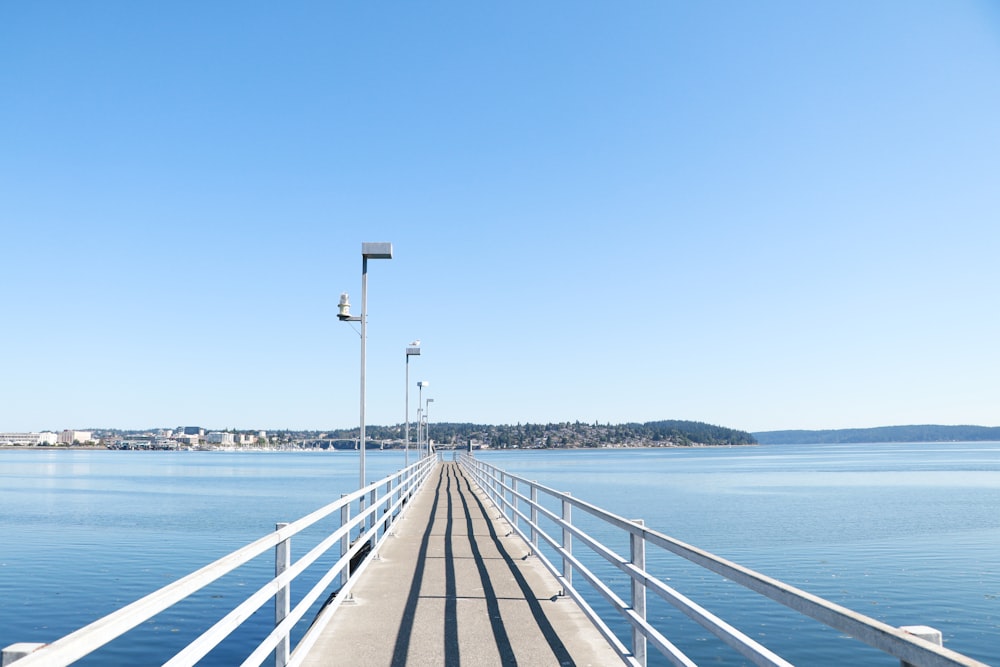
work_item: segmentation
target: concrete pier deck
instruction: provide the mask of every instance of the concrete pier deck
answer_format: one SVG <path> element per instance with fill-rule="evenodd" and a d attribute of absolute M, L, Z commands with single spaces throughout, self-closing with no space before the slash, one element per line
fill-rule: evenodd
<path fill-rule="evenodd" d="M 353 589 L 354 601 L 342 604 L 306 658 L 306 666 L 494 666 L 579 666 L 610 667 L 623 662 L 571 599 L 559 596 L 559 585 L 503 519 L 495 520 L 492 505 L 454 462 L 439 465 L 384 544 L 378 559 L 370 564 Z"/>

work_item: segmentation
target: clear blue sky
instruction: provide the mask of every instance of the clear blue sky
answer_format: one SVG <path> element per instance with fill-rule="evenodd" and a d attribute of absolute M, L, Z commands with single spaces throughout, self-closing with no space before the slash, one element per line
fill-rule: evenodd
<path fill-rule="evenodd" d="M 879 2 L 398 2 L 4 2 L 0 11 L 0 430 L 199 425 L 211 428 L 324 429 L 358 424 L 359 336 L 334 316 L 341 290 L 360 306 L 361 242 L 391 241 L 396 258 L 371 262 L 369 276 L 368 424 L 403 421 L 405 345 L 421 337 L 424 353 L 410 362 L 411 382 L 430 381 L 431 420 L 491 423 L 692 419 L 748 430 L 857 427 L 919 423 L 1000 425 L 1000 8 L 989 1 Z"/>

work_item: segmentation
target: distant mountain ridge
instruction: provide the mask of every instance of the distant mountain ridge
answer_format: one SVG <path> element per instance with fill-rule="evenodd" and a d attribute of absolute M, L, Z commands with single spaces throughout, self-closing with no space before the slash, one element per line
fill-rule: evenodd
<path fill-rule="evenodd" d="M 760 444 L 814 444 L 912 442 L 987 441 L 1000 441 L 1000 427 L 989 427 L 969 425 L 950 426 L 942 425 L 909 425 L 907 426 L 891 426 L 857 429 L 815 430 L 792 430 L 757 432 L 752 434 Z"/>

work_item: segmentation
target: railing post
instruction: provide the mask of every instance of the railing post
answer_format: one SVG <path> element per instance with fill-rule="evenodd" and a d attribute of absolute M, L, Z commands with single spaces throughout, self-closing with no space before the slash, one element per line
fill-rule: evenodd
<path fill-rule="evenodd" d="M 358 516 L 361 516 L 364 512 L 366 499 L 364 494 L 362 493 L 358 499 Z M 365 527 L 363 521 L 358 527 L 358 535 L 359 539 L 365 532 Z"/>
<path fill-rule="evenodd" d="M 366 521 L 367 529 L 371 530 L 375 522 L 375 515 L 377 511 L 377 502 L 378 498 L 377 491 L 377 487 L 374 487 L 369 494 L 370 500 L 369 507 L 371 511 Z"/>
<path fill-rule="evenodd" d="M 538 513 L 537 508 L 538 498 L 538 494 L 535 480 L 532 480 L 530 492 L 531 504 L 530 512 L 531 520 L 531 536 L 532 550 L 536 555 L 538 551 L 538 532 L 536 528 L 538 520 Z"/>
<path fill-rule="evenodd" d="M 509 520 L 508 493 L 505 487 L 507 480 L 507 475 L 502 470 L 500 473 L 499 490 L 501 501 L 500 505 L 502 514 Z"/>
<path fill-rule="evenodd" d="M 281 587 L 275 595 L 275 625 L 280 624 L 290 612 L 290 583 Z M 275 547 L 275 577 L 279 576 L 289 567 L 291 559 L 291 549 L 290 538 L 286 538 Z M 279 640 L 275 648 L 275 667 L 285 667 L 289 659 L 289 638 L 287 632 Z M 287 522 L 276 523 L 276 531 L 289 526 Z"/>
<path fill-rule="evenodd" d="M 562 531 L 563 543 L 563 576 L 567 586 L 572 586 L 572 565 L 567 555 L 572 555 L 572 534 L 568 527 L 571 523 L 572 507 L 568 499 L 565 497 L 562 500 L 562 519 L 564 523 Z M 571 496 L 567 491 L 564 496 Z M 567 591 L 563 591 L 564 596 Z"/>
<path fill-rule="evenodd" d="M 385 522 L 383 528 L 383 533 L 388 533 L 389 527 L 392 521 L 391 510 L 393 503 L 393 478 L 391 477 L 387 480 L 386 501 L 386 507 L 384 508 L 383 515 L 389 515 L 385 517 Z"/>
<path fill-rule="evenodd" d="M 927 641 L 938 646 L 943 646 L 943 634 L 938 630 L 932 627 L 922 626 L 904 626 L 900 628 L 903 631 Z M 904 661 L 900 662 L 901 667 L 916 667 L 910 663 Z"/>
<path fill-rule="evenodd" d="M 346 557 L 350 549 L 350 531 L 346 531 L 341 538 L 341 558 Z M 341 508 L 341 527 L 346 527 L 350 522 L 350 503 L 345 502 Z M 350 574 L 350 566 L 348 562 L 341 571 L 341 587 L 346 586 Z M 342 501 L 348 494 L 341 494 Z"/>
<path fill-rule="evenodd" d="M 499 470 L 495 472 L 494 479 L 494 494 L 498 509 L 501 511 L 501 515 L 505 514 L 503 504 L 505 497 L 503 490 L 503 472 Z"/>
<path fill-rule="evenodd" d="M 499 490 L 501 501 L 501 508 L 504 515 L 509 521 L 508 493 L 504 486 L 507 484 L 507 477 L 506 473 L 501 471 L 500 475 Z"/>
<path fill-rule="evenodd" d="M 512 494 L 511 494 L 513 506 L 512 511 L 512 528 L 517 529 L 519 525 L 519 519 L 518 512 L 519 508 L 518 487 L 517 479 L 512 476 L 511 478 Z"/>
<path fill-rule="evenodd" d="M 646 589 L 645 582 L 631 577 L 631 602 L 633 610 L 641 619 L 646 620 Z M 645 542 L 643 534 L 632 532 L 630 536 L 630 563 L 645 573 Z M 647 641 L 645 636 L 638 627 L 632 627 L 632 647 L 634 658 L 643 667 L 647 664 Z M 644 521 L 636 518 L 633 523 L 644 527 Z"/>

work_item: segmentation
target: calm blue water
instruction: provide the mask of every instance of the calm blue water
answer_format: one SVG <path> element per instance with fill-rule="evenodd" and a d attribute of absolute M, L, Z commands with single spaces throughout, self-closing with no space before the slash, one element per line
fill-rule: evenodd
<path fill-rule="evenodd" d="M 673 536 L 894 625 L 927 624 L 943 630 L 947 647 L 1000 666 L 1000 443 L 957 443 L 925 445 L 765 446 L 751 448 L 642 450 L 482 452 L 480 458 L 647 524 Z M 18 641 L 51 641 L 271 531 L 275 522 L 295 519 L 356 488 L 357 453 L 292 453 L 40 451 L 0 450 L 0 627 L 0 647 Z M 659 558 L 649 557 L 672 585 L 797 664 L 889 664 L 881 654 L 672 557 Z M 161 615 L 81 664 L 159 664 L 229 609 L 269 574 L 267 562 L 254 570 L 221 580 L 200 596 Z M 740 665 L 743 660 L 670 609 L 651 604 L 650 612 L 677 629 L 668 635 L 700 664 Z M 401 452 L 369 452 L 369 478 L 377 478 L 403 466 Z M 246 657 L 241 634 L 206 658 L 205 664 L 231 665 Z M 270 621 L 265 613 L 241 630 L 247 636 Z M 292 542 L 294 554 L 308 549 L 310 535 Z"/>
<path fill-rule="evenodd" d="M 358 488 L 357 452 L 294 453 L 47 451 L 0 450 L 0 562 L 0 647 L 19 641 L 52 641 L 155 590 L 272 531 L 276 522 L 294 520 Z M 92 665 L 155 665 L 164 662 L 273 575 L 273 560 L 261 558 L 154 619 L 77 664 Z M 226 666 L 240 663 L 247 656 L 248 637 L 262 638 L 261 629 L 273 624 L 273 612 L 268 605 L 233 637 L 208 656 L 202 664 Z M 404 466 L 403 453 L 368 451 L 367 478 L 376 480 Z M 293 557 L 301 556 L 320 539 L 317 530 L 292 539 Z"/>
<path fill-rule="evenodd" d="M 724 448 L 627 451 L 566 451 L 480 454 L 480 458 L 629 518 L 638 518 L 669 535 L 895 626 L 922 624 L 942 629 L 946 646 L 988 663 L 1000 665 L 1000 443 L 950 443 Z M 675 557 L 664 557 L 654 566 L 672 585 L 795 664 L 885 665 L 887 656 L 692 566 Z M 701 664 L 742 664 L 740 659 L 698 627 L 661 603 L 653 612 L 677 626 L 668 637 Z M 629 589 L 620 576 L 622 597 Z M 629 554 L 623 542 L 617 552 Z"/>

